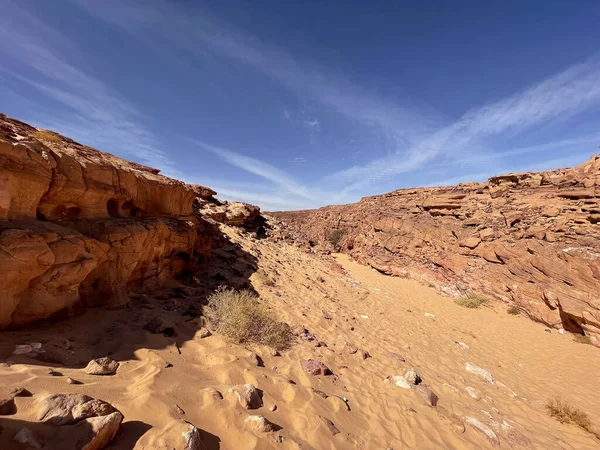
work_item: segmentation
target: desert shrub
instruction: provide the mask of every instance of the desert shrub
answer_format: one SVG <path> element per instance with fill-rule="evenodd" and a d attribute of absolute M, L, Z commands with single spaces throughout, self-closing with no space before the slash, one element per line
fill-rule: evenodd
<path fill-rule="evenodd" d="M 346 230 L 344 229 L 337 229 L 332 231 L 328 234 L 327 239 L 332 245 L 337 246 L 338 246 L 339 243 L 342 237 L 346 234 Z"/>
<path fill-rule="evenodd" d="M 592 342 L 590 337 L 585 335 L 575 335 L 574 337 L 574 341 L 578 343 L 592 345 Z"/>
<path fill-rule="evenodd" d="M 553 417 L 561 423 L 572 424 L 576 425 L 589 432 L 593 432 L 591 422 L 587 414 L 579 409 L 570 405 L 566 402 L 558 398 L 553 398 L 546 404 L 546 408 L 551 417 Z"/>
<path fill-rule="evenodd" d="M 511 315 L 520 315 L 521 313 L 521 311 L 519 307 L 512 305 L 514 306 L 510 306 L 507 310 L 507 313 Z"/>
<path fill-rule="evenodd" d="M 39 140 L 52 142 L 55 143 L 59 143 L 63 140 L 62 139 L 58 134 L 52 131 L 48 130 L 37 130 L 31 134 L 33 137 Z"/>
<path fill-rule="evenodd" d="M 207 316 L 217 331 L 237 343 L 253 343 L 267 345 L 278 350 L 288 347 L 291 341 L 291 332 L 288 324 L 277 321 L 275 317 L 264 305 L 260 303 L 258 297 L 250 291 L 246 290 L 237 291 L 232 289 L 220 288 L 209 296 L 209 302 Z"/>
<path fill-rule="evenodd" d="M 455 300 L 455 303 L 459 305 L 464 307 L 473 309 L 478 308 L 483 304 L 488 302 L 487 298 L 479 294 L 474 293 L 470 293 L 465 296 L 459 298 Z"/>

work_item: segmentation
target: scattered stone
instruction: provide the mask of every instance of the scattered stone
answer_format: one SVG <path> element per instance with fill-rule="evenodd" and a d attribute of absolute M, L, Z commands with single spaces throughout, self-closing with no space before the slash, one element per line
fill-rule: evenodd
<path fill-rule="evenodd" d="M 69 384 L 76 385 L 83 384 L 82 382 L 74 379 L 70 377 L 67 378 L 67 383 Z"/>
<path fill-rule="evenodd" d="M 167 327 L 165 323 L 159 316 L 155 317 L 151 320 L 145 325 L 144 325 L 143 329 L 150 332 L 154 334 L 160 334 L 164 332 Z"/>
<path fill-rule="evenodd" d="M 49 375 L 52 376 L 62 376 L 64 375 L 60 372 L 56 371 L 52 369 L 49 369 L 48 372 Z"/>
<path fill-rule="evenodd" d="M 369 352 L 362 350 L 360 350 L 360 354 L 362 359 L 365 360 L 372 357 Z"/>
<path fill-rule="evenodd" d="M 480 400 L 481 398 L 481 397 L 478 392 L 475 388 L 468 386 L 470 387 L 466 387 L 465 390 L 471 397 L 477 400 Z"/>
<path fill-rule="evenodd" d="M 466 343 L 459 341 L 456 342 L 461 349 L 465 350 L 471 348 Z"/>
<path fill-rule="evenodd" d="M 259 415 L 249 415 L 245 420 L 245 427 L 255 432 L 261 433 L 265 433 L 274 431 L 274 425 L 263 416 Z"/>
<path fill-rule="evenodd" d="M 70 425 L 84 419 L 100 416 L 105 416 L 118 411 L 113 406 L 108 403 L 101 400 L 94 399 L 86 395 L 80 394 L 49 394 L 41 399 L 38 404 L 38 420 L 55 425 Z"/>
<path fill-rule="evenodd" d="M 111 358 L 107 357 L 103 357 L 90 361 L 85 369 L 85 373 L 92 375 L 110 375 L 115 374 L 120 364 Z"/>
<path fill-rule="evenodd" d="M 410 369 L 405 372 L 404 377 L 406 381 L 413 385 L 417 385 L 421 383 L 422 380 L 418 373 L 413 369 Z"/>
<path fill-rule="evenodd" d="M 13 440 L 19 443 L 27 446 L 34 449 L 41 449 L 44 445 L 42 439 L 38 436 L 31 430 L 28 428 L 24 427 L 14 436 Z"/>
<path fill-rule="evenodd" d="M 402 376 L 393 376 L 392 378 L 396 386 L 405 389 L 411 389 L 413 385 Z"/>
<path fill-rule="evenodd" d="M 14 398 L 15 397 L 11 396 L 7 398 L 0 399 L 0 415 L 12 415 L 16 413 L 17 411 L 16 405 L 14 401 Z"/>
<path fill-rule="evenodd" d="M 548 333 L 551 333 L 551 329 L 547 328 L 546 327 L 544 331 Z"/>
<path fill-rule="evenodd" d="M 337 428 L 333 422 L 325 417 L 318 415 L 319 419 L 326 425 L 332 435 L 334 436 L 340 433 L 339 429 L 337 429 Z"/>
<path fill-rule="evenodd" d="M 86 443 L 80 448 L 83 450 L 100 450 L 106 447 L 112 441 L 116 434 L 124 417 L 120 412 L 116 411 L 110 414 L 101 416 L 87 418 L 74 425 L 70 431 L 74 434 L 85 436 L 85 438 L 77 441 Z M 77 431 L 79 428 L 81 431 Z"/>
<path fill-rule="evenodd" d="M 430 405 L 434 407 L 438 404 L 439 398 L 428 386 L 424 385 L 419 385 L 414 387 L 416 391 L 422 399 L 423 399 Z"/>
<path fill-rule="evenodd" d="M 201 439 L 200 430 L 193 425 L 186 421 L 187 429 L 188 430 L 181 432 L 186 442 L 185 443 L 184 450 L 202 450 L 205 448 L 203 444 Z"/>
<path fill-rule="evenodd" d="M 396 353 L 392 352 L 388 352 L 388 356 L 389 356 L 402 362 L 404 362 L 406 361 L 404 357 Z"/>
<path fill-rule="evenodd" d="M 483 433 L 494 445 L 499 445 L 499 440 L 497 436 L 492 429 L 477 419 L 469 416 L 468 415 L 465 419 L 467 423 L 468 423 L 479 432 Z"/>
<path fill-rule="evenodd" d="M 228 391 L 236 394 L 240 405 L 246 409 L 257 409 L 263 405 L 262 399 L 259 392 L 253 384 L 246 384 L 233 387 Z"/>
<path fill-rule="evenodd" d="M 164 366 L 165 369 L 173 367 L 173 364 L 169 363 L 170 362 L 166 362 Z"/>
<path fill-rule="evenodd" d="M 299 336 L 302 340 L 309 341 L 315 341 L 316 339 L 316 338 L 312 333 L 308 332 L 302 332 L 304 333 L 300 333 Z"/>
<path fill-rule="evenodd" d="M 303 370 L 308 373 L 314 376 L 322 375 L 325 376 L 332 374 L 331 370 L 321 362 L 311 359 L 307 360 L 301 360 L 300 363 Z"/>
<path fill-rule="evenodd" d="M 339 352 L 343 354 L 355 354 L 358 350 L 356 346 L 352 342 L 342 335 L 338 335 L 335 344 L 335 349 Z"/>
<path fill-rule="evenodd" d="M 488 382 L 493 384 L 494 382 L 492 374 L 488 371 L 487 370 L 477 366 L 471 364 L 467 362 L 466 365 L 465 369 L 468 371 L 477 375 Z"/>
<path fill-rule="evenodd" d="M 211 336 L 212 333 L 207 328 L 203 327 L 197 332 L 197 336 L 201 339 Z"/>
<path fill-rule="evenodd" d="M 22 387 L 18 387 L 12 391 L 10 395 L 13 397 L 30 397 L 34 395 L 28 390 Z"/>
<path fill-rule="evenodd" d="M 427 317 L 434 318 L 437 317 L 433 314 L 429 313 L 425 313 L 424 316 Z"/>
<path fill-rule="evenodd" d="M 276 357 L 281 356 L 280 352 L 278 350 L 274 349 L 273 348 L 270 352 L 270 355 L 274 357 Z"/>
<path fill-rule="evenodd" d="M 274 404 L 268 409 L 273 412 L 277 410 L 277 406 L 278 405 Z"/>

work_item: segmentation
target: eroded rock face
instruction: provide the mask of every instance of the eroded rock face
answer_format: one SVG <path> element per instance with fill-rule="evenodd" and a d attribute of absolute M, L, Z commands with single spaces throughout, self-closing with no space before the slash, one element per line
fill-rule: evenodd
<path fill-rule="evenodd" d="M 335 249 L 352 255 L 356 260 L 389 275 L 411 277 L 436 286 L 446 294 L 457 296 L 473 291 L 516 304 L 534 319 L 555 327 L 589 335 L 600 346 L 600 224 L 600 155 L 578 167 L 541 173 L 512 174 L 494 177 L 483 183 L 472 183 L 449 187 L 398 190 L 387 194 L 364 198 L 356 204 L 326 207 L 317 210 L 273 213 L 289 225 L 308 242 L 318 242 L 331 248 L 331 232 L 343 230 Z"/>
<path fill-rule="evenodd" d="M 128 292 L 150 290 L 162 287 L 168 279 L 191 269 L 198 260 L 209 253 L 217 231 L 215 226 L 193 211 L 193 202 L 198 197 L 212 198 L 216 193 L 208 188 L 187 185 L 159 174 L 158 170 L 127 161 L 85 146 L 55 133 L 35 128 L 0 114 L 0 274 L 0 329 L 18 327 L 41 319 L 64 316 L 87 305 L 119 305 L 128 301 Z"/>

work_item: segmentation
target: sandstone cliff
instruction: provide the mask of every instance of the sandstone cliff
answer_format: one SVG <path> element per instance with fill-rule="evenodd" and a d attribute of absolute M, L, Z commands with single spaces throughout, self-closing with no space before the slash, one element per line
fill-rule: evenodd
<path fill-rule="evenodd" d="M 325 207 L 317 210 L 273 213 L 276 217 L 284 220 L 313 245 L 319 243 L 349 254 L 359 261 L 387 274 L 413 278 L 434 285 L 447 294 L 457 297 L 473 290 L 519 306 L 532 318 L 555 327 L 588 335 L 600 346 L 600 156 L 596 156 L 577 168 L 538 173 L 509 174 L 491 178 L 487 182 L 463 184 L 453 187 L 406 189 L 366 198 L 355 204 Z"/>
<path fill-rule="evenodd" d="M 158 170 L 124 160 L 85 146 L 53 132 L 38 129 L 0 114 L 0 274 L 0 329 L 17 326 L 57 315 L 64 315 L 88 305 L 118 305 L 128 301 L 129 292 L 153 289 L 161 286 L 170 278 L 188 271 L 209 252 L 217 231 L 212 221 L 193 213 L 193 203 L 197 197 L 215 195 L 215 191 L 199 186 L 191 186 L 161 175 Z"/>

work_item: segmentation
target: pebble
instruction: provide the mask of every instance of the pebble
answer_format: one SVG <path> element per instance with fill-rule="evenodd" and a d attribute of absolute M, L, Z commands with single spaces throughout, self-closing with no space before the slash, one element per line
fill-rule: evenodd
<path fill-rule="evenodd" d="M 492 374 L 488 371 L 487 370 L 477 366 L 471 364 L 467 362 L 466 365 L 465 369 L 468 371 L 477 375 L 488 382 L 493 384 L 494 382 Z"/>
<path fill-rule="evenodd" d="M 433 314 L 429 313 L 425 313 L 424 316 L 427 317 L 435 318 L 436 316 Z"/>
<path fill-rule="evenodd" d="M 481 398 L 478 392 L 475 388 L 468 386 L 470 387 L 466 387 L 465 390 L 471 397 L 477 400 L 480 400 Z"/>

